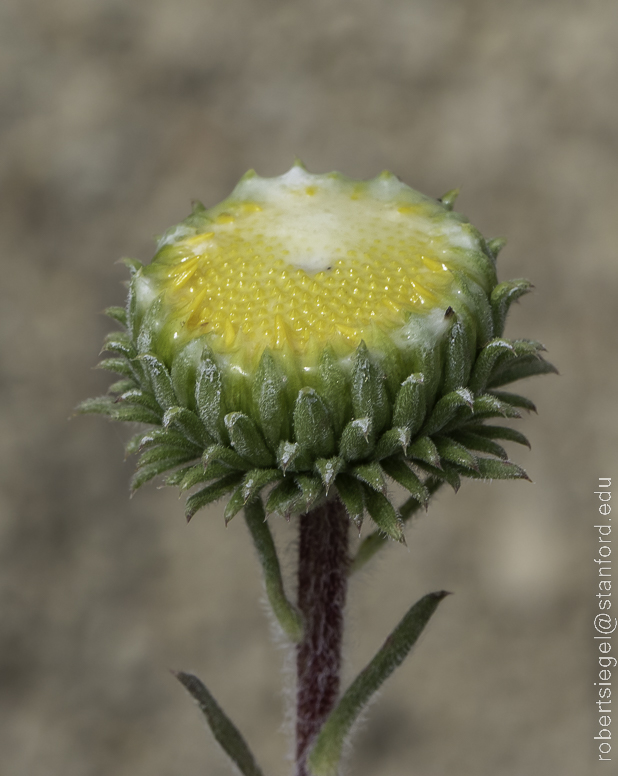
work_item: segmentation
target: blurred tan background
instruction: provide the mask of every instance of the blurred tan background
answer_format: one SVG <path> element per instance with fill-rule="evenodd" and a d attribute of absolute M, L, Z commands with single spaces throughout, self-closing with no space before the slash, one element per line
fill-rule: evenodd
<path fill-rule="evenodd" d="M 513 311 L 507 334 L 541 339 L 561 372 L 526 385 L 540 413 L 517 424 L 532 440 L 533 450 L 509 448 L 536 483 L 465 483 L 458 495 L 443 493 L 408 533 L 409 551 L 393 546 L 353 583 L 349 599 L 348 678 L 362 667 L 411 603 L 429 590 L 452 589 L 412 656 L 385 688 L 359 733 L 348 772 L 357 776 L 574 776 L 610 772 L 596 764 L 592 623 L 595 605 L 595 491 L 598 476 L 618 478 L 616 389 L 618 6 L 610 1 L 411 0 L 301 3 L 270 0 L 5 0 L 0 7 L 1 341 L 0 638 L 0 772 L 5 776 L 218 776 L 230 773 L 192 703 L 167 668 L 193 670 L 206 682 L 246 735 L 268 775 L 289 773 L 281 676 L 287 650 L 272 645 L 257 565 L 241 518 L 224 528 L 219 507 L 199 514 L 187 528 L 176 492 L 147 487 L 129 502 L 130 463 L 122 460 L 128 430 L 94 417 L 66 421 L 78 400 L 104 391 L 110 380 L 92 369 L 109 324 L 99 311 L 124 300 L 125 269 L 115 263 L 123 254 L 149 261 L 155 235 L 187 215 L 192 197 L 211 205 L 225 197 L 250 166 L 263 175 L 281 175 L 298 154 L 312 172 L 337 170 L 362 179 L 387 168 L 433 197 L 461 185 L 458 207 L 489 237 L 506 234 L 510 242 L 499 258 L 500 278 L 530 277 L 537 289 Z M 295 525 L 275 524 L 289 574 L 294 568 Z"/>

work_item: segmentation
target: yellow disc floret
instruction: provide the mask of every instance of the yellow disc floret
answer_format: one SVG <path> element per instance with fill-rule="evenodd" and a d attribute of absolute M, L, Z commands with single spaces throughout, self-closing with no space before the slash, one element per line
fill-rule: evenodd
<path fill-rule="evenodd" d="M 458 290 L 452 270 L 464 268 L 473 282 L 483 284 L 489 259 L 483 254 L 477 231 L 437 202 L 414 191 L 387 172 L 367 182 L 354 181 L 339 174 L 313 175 L 298 164 L 280 178 L 265 179 L 248 172 L 228 199 L 209 211 L 202 210 L 163 237 L 155 260 L 145 271 L 137 293 L 145 302 L 161 295 L 163 311 L 167 313 L 166 336 L 177 344 L 205 335 L 214 351 L 221 353 L 241 351 L 252 360 L 266 349 L 289 351 L 302 357 L 328 344 L 341 353 L 355 350 L 361 340 L 374 341 L 377 333 L 399 332 L 409 339 L 409 321 L 437 309 L 442 313 Z M 476 273 L 470 252 L 481 258 Z"/>

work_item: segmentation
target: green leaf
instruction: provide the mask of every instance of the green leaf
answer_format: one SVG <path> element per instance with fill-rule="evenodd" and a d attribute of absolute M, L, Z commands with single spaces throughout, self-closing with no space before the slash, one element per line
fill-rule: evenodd
<path fill-rule="evenodd" d="M 426 406 L 424 379 L 423 373 L 412 373 L 402 383 L 395 402 L 393 417 L 393 426 L 397 426 L 407 428 L 411 435 L 415 434 L 421 426 L 425 418 Z"/>
<path fill-rule="evenodd" d="M 480 418 L 498 417 L 517 418 L 521 417 L 520 413 L 508 403 L 500 401 L 496 396 L 489 393 L 487 393 L 475 398 L 474 402 L 473 415 L 475 419 Z"/>
<path fill-rule="evenodd" d="M 244 739 L 236 727 L 220 707 L 205 686 L 198 678 L 191 674 L 183 672 L 178 672 L 174 674 L 195 700 L 204 716 L 216 740 L 243 776 L 262 776 L 262 772 L 257 764 L 253 755 Z"/>
<path fill-rule="evenodd" d="M 331 348 L 327 346 L 322 353 L 318 368 L 318 373 L 320 384 L 319 393 L 329 410 L 336 436 L 340 435 L 346 420 L 351 415 L 350 395 L 345 374 Z"/>
<path fill-rule="evenodd" d="M 240 412 L 233 412 L 226 415 L 224 419 L 226 428 L 233 448 L 240 456 L 255 466 L 262 467 L 270 467 L 275 461 L 274 456 L 268 448 L 261 434 L 252 420 L 246 415 Z"/>
<path fill-rule="evenodd" d="M 512 407 L 525 409 L 532 412 L 537 412 L 536 407 L 532 401 L 527 398 L 517 394 L 503 391 L 492 391 L 488 392 L 499 400 Z"/>
<path fill-rule="evenodd" d="M 164 428 L 173 428 L 179 432 L 196 445 L 203 447 L 210 445 L 213 441 L 196 414 L 184 407 L 176 406 L 168 408 L 163 417 L 162 421 Z"/>
<path fill-rule="evenodd" d="M 399 458 L 392 458 L 382 461 L 382 466 L 387 475 L 391 477 L 409 491 L 416 500 L 422 505 L 426 505 L 429 497 L 428 491 L 413 471 Z"/>
<path fill-rule="evenodd" d="M 324 489 L 320 477 L 303 474 L 297 474 L 295 478 L 298 485 L 301 491 L 301 497 L 299 501 L 299 509 L 307 513 L 324 494 Z"/>
<path fill-rule="evenodd" d="M 196 485 L 204 483 L 215 478 L 209 475 L 201 462 L 194 465 L 183 469 L 183 475 L 178 481 L 174 483 L 180 487 L 181 491 L 188 490 Z M 219 476 L 223 476 L 230 473 L 228 469 Z"/>
<path fill-rule="evenodd" d="M 501 251 L 505 246 L 507 242 L 506 238 L 502 237 L 496 237 L 498 238 L 493 238 L 487 241 L 487 247 L 495 260 L 498 256 Z M 501 332 L 497 331 L 498 336 Z"/>
<path fill-rule="evenodd" d="M 478 471 L 469 471 L 465 472 L 465 476 L 471 477 L 477 479 L 525 479 L 531 481 L 524 469 L 508 461 L 483 458 L 478 458 Z"/>
<path fill-rule="evenodd" d="M 199 416 L 211 437 L 223 444 L 227 444 L 228 438 L 225 426 L 224 418 L 227 413 L 221 374 L 208 348 L 205 348 L 198 367 L 195 394 L 196 404 Z"/>
<path fill-rule="evenodd" d="M 455 188 L 447 192 L 438 200 L 448 211 L 452 211 L 456 200 L 460 192 L 460 188 Z"/>
<path fill-rule="evenodd" d="M 504 282 L 495 286 L 491 294 L 490 300 L 494 329 L 497 336 L 501 336 L 504 330 L 506 320 L 511 304 L 525 294 L 532 290 L 533 286 L 527 279 L 518 279 Z M 494 240 L 489 243 L 490 250 L 494 251 L 492 244 L 498 249 L 503 246 L 498 246 Z"/>
<path fill-rule="evenodd" d="M 127 316 L 125 308 L 116 306 L 112 306 L 105 309 L 104 314 L 122 325 L 126 327 L 127 323 Z"/>
<path fill-rule="evenodd" d="M 491 374 L 496 363 L 501 356 L 515 353 L 512 343 L 504 339 L 496 338 L 487 343 L 478 356 L 474 365 L 468 386 L 473 393 L 478 394 L 484 392 Z"/>
<path fill-rule="evenodd" d="M 403 427 L 394 427 L 383 434 L 376 446 L 373 457 L 378 460 L 391 456 L 399 452 L 406 453 L 409 445 L 411 436 L 409 428 Z"/>
<path fill-rule="evenodd" d="M 298 467 L 297 464 L 301 464 L 304 462 L 300 445 L 296 442 L 282 441 L 279 446 L 277 457 L 278 466 L 280 467 L 284 474 L 288 468 L 295 470 L 298 468 L 302 468 L 302 465 Z"/>
<path fill-rule="evenodd" d="M 280 469 L 265 469 L 257 468 L 246 473 L 243 483 L 242 491 L 243 501 L 243 505 L 255 498 L 264 487 L 281 479 L 284 476 Z"/>
<path fill-rule="evenodd" d="M 351 474 L 359 480 L 378 492 L 384 492 L 386 485 L 381 465 L 375 461 L 371 463 L 365 464 L 352 467 Z"/>
<path fill-rule="evenodd" d="M 431 412 L 422 429 L 422 434 L 426 436 L 432 435 L 441 430 L 453 418 L 460 407 L 473 407 L 474 400 L 470 391 L 464 388 L 459 388 L 441 397 Z"/>
<path fill-rule="evenodd" d="M 456 493 L 459 489 L 461 484 L 460 476 L 453 466 L 445 461 L 442 462 L 441 469 L 423 461 L 415 461 L 415 465 L 429 474 L 435 479 L 442 480 L 451 486 Z"/>
<path fill-rule="evenodd" d="M 184 463 L 196 459 L 200 454 L 193 449 L 161 444 L 161 445 L 147 449 L 141 454 L 137 466 L 140 468 L 165 460 L 178 459 L 178 463 Z"/>
<path fill-rule="evenodd" d="M 152 394 L 138 389 L 131 389 L 126 391 L 115 399 L 116 405 L 137 405 L 145 407 L 155 413 L 160 422 L 162 411 L 155 398 Z"/>
<path fill-rule="evenodd" d="M 121 421 L 143 423 L 155 425 L 160 425 L 161 420 L 160 411 L 157 413 L 146 407 L 138 405 L 114 403 L 114 407 L 113 418 Z"/>
<path fill-rule="evenodd" d="M 130 485 L 131 494 L 133 493 L 143 485 L 155 477 L 179 465 L 187 462 L 191 458 L 185 453 L 177 453 L 139 467 L 133 476 Z"/>
<path fill-rule="evenodd" d="M 256 499 L 245 506 L 245 518 L 254 543 L 263 572 L 267 596 L 270 604 L 279 624 L 286 635 L 294 642 L 301 642 L 303 635 L 302 619 L 299 612 L 290 602 L 285 593 L 278 556 L 271 532 L 265 517 L 264 508 L 260 499 Z"/>
<path fill-rule="evenodd" d="M 447 395 L 458 389 L 462 388 L 467 384 L 471 367 L 471 355 L 473 348 L 468 330 L 463 321 L 455 320 L 449 333 L 444 369 L 444 376 L 442 386 L 442 392 Z"/>
<path fill-rule="evenodd" d="M 351 462 L 364 459 L 369 456 L 373 448 L 373 438 L 372 427 L 370 418 L 366 417 L 356 419 L 348 423 L 343 430 L 339 444 L 339 455 L 347 461 Z"/>
<path fill-rule="evenodd" d="M 466 448 L 490 454 L 502 459 L 508 459 L 507 454 L 503 447 L 489 438 L 476 434 L 471 431 L 459 431 L 452 434 L 452 438 Z"/>
<path fill-rule="evenodd" d="M 104 344 L 101 352 L 108 352 L 115 353 L 129 359 L 133 359 L 138 354 L 128 333 L 124 332 L 116 331 L 107 335 L 104 340 Z"/>
<path fill-rule="evenodd" d="M 204 451 L 202 458 L 204 467 L 208 467 L 213 462 L 219 462 L 233 469 L 244 471 L 248 471 L 251 467 L 249 463 L 241 458 L 237 453 L 230 448 L 222 445 L 212 445 Z"/>
<path fill-rule="evenodd" d="M 537 375 L 553 373 L 558 373 L 558 370 L 551 364 L 539 356 L 528 355 L 514 359 L 504 366 L 499 365 L 492 375 L 488 383 L 488 388 L 494 388 L 511 383 L 524 378 Z"/>
<path fill-rule="evenodd" d="M 253 401 L 259 417 L 262 432 L 268 444 L 273 451 L 277 450 L 280 440 L 289 438 L 289 412 L 287 404 L 286 382 L 287 378 L 278 367 L 270 351 L 266 349 L 263 353 L 253 382 L 252 391 Z"/>
<path fill-rule="evenodd" d="M 436 467 L 440 467 L 440 456 L 434 442 L 428 437 L 420 437 L 411 444 L 408 448 L 407 457 L 415 461 L 422 461 Z"/>
<path fill-rule="evenodd" d="M 156 356 L 146 353 L 139 356 L 139 361 L 144 364 L 148 376 L 158 403 L 163 410 L 166 410 L 179 404 L 174 390 L 169 372 L 163 363 Z"/>
<path fill-rule="evenodd" d="M 468 469 L 478 470 L 477 458 L 461 444 L 448 437 L 442 436 L 436 436 L 434 440 L 437 448 L 442 460 L 450 462 Z"/>
<path fill-rule="evenodd" d="M 123 358 L 107 358 L 109 359 L 104 359 L 97 364 L 96 368 L 122 375 L 133 380 L 136 374 L 130 362 Z"/>
<path fill-rule="evenodd" d="M 246 502 L 243 493 L 243 488 L 239 486 L 231 493 L 224 510 L 224 518 L 226 527 L 233 517 L 244 508 Z"/>
<path fill-rule="evenodd" d="M 497 426 L 482 424 L 471 424 L 468 428 L 476 435 L 486 437 L 490 439 L 502 439 L 520 444 L 530 448 L 531 446 L 527 438 L 517 430 L 507 427 Z"/>
<path fill-rule="evenodd" d="M 321 478 L 325 490 L 328 491 L 338 475 L 345 466 L 345 461 L 340 457 L 336 456 L 328 459 L 324 458 L 317 459 L 315 463 L 315 467 Z"/>
<path fill-rule="evenodd" d="M 109 386 L 108 391 L 109 394 L 122 394 L 132 390 L 139 390 L 135 380 L 130 378 L 119 380 Z"/>
<path fill-rule="evenodd" d="M 269 513 L 275 512 L 284 515 L 287 519 L 298 505 L 302 495 L 300 490 L 294 478 L 289 476 L 273 488 L 266 503 L 266 511 Z"/>
<path fill-rule="evenodd" d="M 187 499 L 185 514 L 187 521 L 190 521 L 197 511 L 217 500 L 236 488 L 241 483 L 243 474 L 235 472 L 228 475 L 198 491 Z"/>
<path fill-rule="evenodd" d="M 396 541 L 405 544 L 405 539 L 403 531 L 403 524 L 396 511 L 387 497 L 381 493 L 367 486 L 363 486 L 365 505 L 372 519 L 379 529 Z"/>
<path fill-rule="evenodd" d="M 389 422 L 390 410 L 390 404 L 386 390 L 384 373 L 380 367 L 372 361 L 365 343 L 362 340 L 356 350 L 352 378 L 351 395 L 354 414 L 356 418 L 370 418 L 373 430 L 378 435 Z"/>
<path fill-rule="evenodd" d="M 115 411 L 115 401 L 113 397 L 109 396 L 98 396 L 100 397 L 90 398 L 83 401 L 76 407 L 75 412 L 78 414 L 97 414 L 113 416 Z"/>
<path fill-rule="evenodd" d="M 329 716 L 320 731 L 308 759 L 308 764 L 312 776 L 337 776 L 344 745 L 353 726 L 374 695 L 385 681 L 404 660 L 417 640 L 439 604 L 448 593 L 441 591 L 425 596 L 410 609 L 372 660 L 353 682 Z"/>
<path fill-rule="evenodd" d="M 335 439 L 328 409 L 315 390 L 305 387 L 300 390 L 295 404 L 293 417 L 295 438 L 304 453 L 313 459 L 319 457 L 328 458 L 335 452 Z"/>
<path fill-rule="evenodd" d="M 363 489 L 359 481 L 347 474 L 340 474 L 336 479 L 335 484 L 340 498 L 345 507 L 350 519 L 353 520 L 359 530 L 362 524 L 364 511 L 364 506 Z"/>

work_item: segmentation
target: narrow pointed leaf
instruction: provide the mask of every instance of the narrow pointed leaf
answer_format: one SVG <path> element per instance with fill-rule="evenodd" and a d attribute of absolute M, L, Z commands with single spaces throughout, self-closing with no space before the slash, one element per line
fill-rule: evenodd
<path fill-rule="evenodd" d="M 415 465 L 437 479 L 442 480 L 451 486 L 456 493 L 459 489 L 461 484 L 461 479 L 458 473 L 453 466 L 444 461 L 440 469 L 423 461 L 415 461 Z"/>
<path fill-rule="evenodd" d="M 196 404 L 199 416 L 211 437 L 223 444 L 227 443 L 228 438 L 225 427 L 224 418 L 227 411 L 223 391 L 221 374 L 209 350 L 205 349 L 198 367 L 195 394 Z"/>
<path fill-rule="evenodd" d="M 505 246 L 507 242 L 506 238 L 502 237 L 496 237 L 498 238 L 493 238 L 487 241 L 487 246 L 495 260 L 501 251 Z M 501 333 L 497 331 L 497 335 Z"/>
<path fill-rule="evenodd" d="M 424 505 L 428 502 L 429 494 L 427 490 L 413 471 L 407 466 L 403 460 L 395 458 L 390 458 L 381 462 L 383 468 L 387 475 L 391 477 L 409 491 L 412 495 L 420 504 Z"/>
<path fill-rule="evenodd" d="M 126 391 L 115 399 L 116 403 L 119 405 L 139 405 L 148 408 L 160 418 L 163 415 L 161 409 L 154 396 L 150 393 L 135 388 Z"/>
<path fill-rule="evenodd" d="M 316 460 L 315 464 L 315 468 L 318 472 L 321 478 L 325 490 L 328 491 L 332 484 L 334 483 L 337 476 L 345 466 L 345 461 L 340 457 L 336 456 L 328 459 L 322 458 Z"/>
<path fill-rule="evenodd" d="M 439 604 L 448 593 L 441 591 L 425 596 L 410 609 L 372 660 L 353 682 L 323 725 L 308 759 L 308 763 L 312 776 L 337 776 L 340 761 L 344 745 L 355 722 L 384 682 L 403 661 L 414 645 Z"/>
<path fill-rule="evenodd" d="M 254 380 L 252 389 L 253 401 L 258 413 L 261 429 L 266 441 L 272 450 L 277 450 L 280 440 L 288 438 L 290 430 L 288 424 L 289 411 L 287 404 L 286 383 L 287 379 L 278 367 L 271 353 L 266 349 L 263 354 Z"/>
<path fill-rule="evenodd" d="M 445 193 L 439 200 L 447 210 L 452 211 L 456 200 L 460 192 L 460 188 L 455 188 Z"/>
<path fill-rule="evenodd" d="M 127 316 L 125 308 L 116 306 L 112 306 L 105 309 L 104 314 L 113 320 L 117 322 L 126 327 L 127 321 Z"/>
<path fill-rule="evenodd" d="M 348 423 L 343 430 L 339 445 L 339 455 L 347 461 L 351 462 L 363 459 L 370 455 L 373 448 L 373 438 L 372 427 L 370 418 L 365 417 L 356 419 Z"/>
<path fill-rule="evenodd" d="M 302 619 L 297 609 L 290 602 L 285 593 L 280 565 L 271 531 L 265 517 L 264 509 L 261 500 L 257 499 L 245 506 L 245 518 L 254 543 L 263 572 L 266 591 L 269 602 L 280 626 L 289 638 L 294 642 L 302 640 L 303 630 Z"/>
<path fill-rule="evenodd" d="M 128 333 L 116 331 L 107 335 L 101 352 L 109 352 L 114 353 L 129 359 L 133 359 L 138 354 Z"/>
<path fill-rule="evenodd" d="M 496 335 L 501 336 L 503 332 L 507 315 L 511 304 L 522 296 L 532 290 L 533 286 L 528 280 L 522 279 L 518 279 L 500 283 L 493 289 L 490 299 L 494 328 Z M 495 256 L 494 246 L 499 249 L 495 241 L 490 241 L 489 246 Z"/>
<path fill-rule="evenodd" d="M 482 424 L 475 424 L 469 426 L 470 431 L 479 436 L 483 436 L 492 439 L 501 439 L 514 442 L 531 448 L 530 443 L 526 437 L 517 430 L 507 427 L 497 426 Z"/>
<path fill-rule="evenodd" d="M 236 488 L 241 483 L 243 474 L 239 473 L 232 473 L 198 491 L 187 499 L 185 514 L 187 521 L 190 521 L 197 511 L 217 500 Z"/>
<path fill-rule="evenodd" d="M 230 448 L 222 445 L 212 445 L 205 450 L 202 457 L 204 467 L 208 467 L 213 462 L 218 461 L 233 469 L 248 471 L 251 467 L 249 463 L 241 458 L 237 453 Z"/>
<path fill-rule="evenodd" d="M 298 474 L 295 478 L 301 492 L 301 497 L 299 501 L 299 508 L 304 512 L 308 512 L 324 494 L 324 489 L 320 477 L 303 474 Z"/>
<path fill-rule="evenodd" d="M 363 486 L 365 504 L 370 516 L 379 529 L 396 541 L 405 544 L 402 522 L 393 506 L 386 496 L 370 487 Z"/>
<path fill-rule="evenodd" d="M 78 414 L 97 414 L 113 416 L 115 411 L 115 399 L 110 396 L 100 396 L 98 397 L 90 398 L 83 401 L 76 407 L 75 412 Z"/>
<path fill-rule="evenodd" d="M 442 397 L 435 405 L 423 427 L 422 431 L 423 435 L 431 435 L 441 430 L 454 416 L 460 407 L 472 407 L 474 400 L 470 390 L 463 388 L 458 388 Z"/>
<path fill-rule="evenodd" d="M 165 413 L 162 420 L 164 428 L 174 428 L 183 434 L 191 441 L 197 445 L 204 447 L 212 444 L 213 440 L 195 413 L 184 407 L 176 406 L 169 408 Z"/>
<path fill-rule="evenodd" d="M 128 391 L 135 390 L 139 390 L 135 380 L 129 378 L 117 381 L 111 385 L 108 390 L 108 394 L 123 394 Z"/>
<path fill-rule="evenodd" d="M 292 471 L 302 468 L 303 458 L 302 451 L 300 446 L 297 442 L 282 441 L 279 445 L 277 456 L 278 465 L 282 470 L 285 473 L 288 468 Z"/>
<path fill-rule="evenodd" d="M 257 764 L 253 755 L 244 739 L 236 727 L 222 710 L 206 687 L 198 678 L 191 674 L 183 672 L 178 672 L 174 674 L 195 700 L 204 716 L 216 740 L 243 776 L 262 776 L 262 772 Z"/>
<path fill-rule="evenodd" d="M 514 349 L 512 344 L 508 340 L 497 338 L 488 343 L 482 350 L 476 360 L 470 379 L 468 386 L 471 391 L 476 394 L 484 392 L 493 369 L 496 363 L 500 357 L 506 354 L 514 354 Z"/>
<path fill-rule="evenodd" d="M 492 375 L 488 383 L 488 388 L 494 388 L 511 383 L 524 378 L 537 375 L 553 373 L 558 373 L 558 371 L 552 364 L 537 356 L 524 356 L 513 360 L 502 367 L 497 368 Z"/>
<path fill-rule="evenodd" d="M 537 412 L 535 404 L 527 398 L 520 395 L 509 392 L 492 390 L 489 394 L 494 396 L 502 402 L 516 408 L 525 409 L 532 412 Z"/>
<path fill-rule="evenodd" d="M 471 431 L 461 431 L 452 433 L 452 438 L 457 442 L 469 449 L 490 454 L 502 459 L 507 459 L 508 455 L 502 446 L 495 442 L 490 438 L 475 434 Z"/>
<path fill-rule="evenodd" d="M 135 372 L 130 363 L 124 358 L 107 358 L 109 359 L 104 359 L 97 364 L 96 368 L 116 373 L 116 374 L 123 375 L 128 378 L 135 378 Z"/>
<path fill-rule="evenodd" d="M 375 433 L 380 433 L 389 421 L 390 411 L 390 404 L 387 396 L 384 373 L 380 367 L 372 361 L 365 343 L 361 342 L 356 351 L 352 379 L 352 402 L 355 418 L 370 418 Z"/>
<path fill-rule="evenodd" d="M 443 394 L 448 394 L 466 385 L 469 377 L 471 364 L 471 355 L 473 348 L 468 330 L 462 321 L 456 320 L 453 324 L 449 336 L 447 346 L 447 355 L 445 361 L 445 370 L 442 387 Z"/>
<path fill-rule="evenodd" d="M 435 439 L 435 443 L 442 460 L 450 462 L 468 469 L 478 470 L 478 465 L 476 456 L 468 450 L 461 444 L 448 437 L 438 435 Z"/>
<path fill-rule="evenodd" d="M 426 408 L 424 377 L 422 373 L 413 373 L 404 380 L 398 393 L 395 403 L 393 415 L 393 425 L 407 428 L 412 436 L 418 431 L 424 421 Z"/>
<path fill-rule="evenodd" d="M 225 424 L 232 445 L 236 453 L 255 466 L 264 467 L 271 466 L 275 461 L 274 456 L 268 448 L 261 434 L 252 420 L 246 415 L 240 412 L 233 412 L 225 416 Z"/>
<path fill-rule="evenodd" d="M 168 457 L 138 468 L 131 481 L 130 487 L 132 494 L 139 488 L 147 482 L 151 480 L 155 477 L 191 459 L 185 454 L 179 454 L 177 455 Z"/>
<path fill-rule="evenodd" d="M 244 508 L 246 501 L 245 501 L 242 487 L 237 487 L 231 494 L 229 497 L 224 510 L 224 515 L 225 525 L 227 526 L 234 516 Z"/>
<path fill-rule="evenodd" d="M 436 467 L 440 467 L 440 456 L 434 442 L 428 437 L 420 437 L 409 446 L 407 453 L 407 458 L 417 461 L 422 461 Z"/>
<path fill-rule="evenodd" d="M 115 403 L 112 417 L 117 420 L 132 422 L 145 423 L 155 425 L 159 425 L 161 421 L 161 412 L 156 412 L 146 407 L 138 405 L 124 404 Z"/>
<path fill-rule="evenodd" d="M 403 427 L 394 427 L 383 434 L 376 446 L 373 456 L 377 461 L 401 452 L 405 454 L 409 445 L 411 436 L 409 428 Z"/>
<path fill-rule="evenodd" d="M 270 494 L 266 504 L 266 510 L 268 513 L 275 512 L 288 517 L 297 506 L 302 494 L 294 478 L 289 476 L 274 487 Z"/>
<path fill-rule="evenodd" d="M 283 478 L 282 470 L 278 469 L 255 469 L 248 472 L 245 476 L 242 489 L 243 505 L 254 499 L 264 487 Z"/>
<path fill-rule="evenodd" d="M 362 524 L 364 511 L 364 506 L 363 489 L 359 481 L 347 474 L 340 474 L 336 479 L 335 483 L 339 496 L 345 507 L 349 517 L 353 520 L 359 529 Z"/>
<path fill-rule="evenodd" d="M 367 485 L 374 490 L 382 493 L 386 487 L 383 470 L 379 463 L 373 462 L 368 464 L 364 464 L 352 467 L 351 472 L 356 478 Z"/>
<path fill-rule="evenodd" d="M 182 491 L 187 490 L 199 484 L 207 482 L 215 477 L 213 477 L 208 475 L 208 473 L 201 462 L 181 471 L 184 472 L 181 479 L 176 483 Z M 220 475 L 229 474 L 229 470 L 225 471 Z"/>
<path fill-rule="evenodd" d="M 487 393 L 475 398 L 473 412 L 474 418 L 504 417 L 511 418 L 518 418 L 522 416 L 517 410 L 509 404 L 501 401 L 494 395 Z"/>
<path fill-rule="evenodd" d="M 531 481 L 525 470 L 513 463 L 501 460 L 482 458 L 478 458 L 478 472 L 470 471 L 465 473 L 465 476 L 472 477 L 476 479 L 525 479 Z"/>
<path fill-rule="evenodd" d="M 329 412 L 325 404 L 315 390 L 305 387 L 300 390 L 295 404 L 293 418 L 295 439 L 303 452 L 313 459 L 319 457 L 328 458 L 335 452 L 335 438 Z"/>
<path fill-rule="evenodd" d="M 336 435 L 339 436 L 343 428 L 346 417 L 349 417 L 351 409 L 347 381 L 343 371 L 331 349 L 327 346 L 321 355 L 318 370 L 320 385 L 319 393 L 328 408 Z"/>

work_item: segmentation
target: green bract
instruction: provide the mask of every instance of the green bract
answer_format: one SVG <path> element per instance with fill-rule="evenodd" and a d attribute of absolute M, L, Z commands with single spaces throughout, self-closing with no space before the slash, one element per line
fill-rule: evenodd
<path fill-rule="evenodd" d="M 544 348 L 535 341 L 504 339 L 503 332 L 509 305 L 532 288 L 525 279 L 497 283 L 495 261 L 502 240 L 487 241 L 459 214 L 452 212 L 453 192 L 437 201 L 421 195 L 387 172 L 368 182 L 354 181 L 336 173 L 312 176 L 298 163 L 282 177 L 265 179 L 248 172 L 228 199 L 208 211 L 199 204 L 186 220 L 163 236 L 151 265 L 128 262 L 132 275 L 127 307 L 107 310 L 124 329 L 107 337 L 104 348 L 111 355 L 99 365 L 122 376 L 106 396 L 84 401 L 79 410 L 150 425 L 129 441 L 128 452 L 139 454 L 133 489 L 164 473 L 166 483 L 188 491 L 187 516 L 227 494 L 226 520 L 261 497 L 266 511 L 289 515 L 305 512 L 336 493 L 359 526 L 367 512 L 383 533 L 402 541 L 402 516 L 389 499 L 389 480 L 402 484 L 416 504 L 425 504 L 439 482 L 458 488 L 461 476 L 487 479 L 526 478 L 524 470 L 509 461 L 500 441 L 528 442 L 515 430 L 486 422 L 491 419 L 519 417 L 519 410 L 533 408 L 529 401 L 502 388 L 524 377 L 556 370 L 539 355 Z"/>

